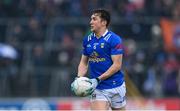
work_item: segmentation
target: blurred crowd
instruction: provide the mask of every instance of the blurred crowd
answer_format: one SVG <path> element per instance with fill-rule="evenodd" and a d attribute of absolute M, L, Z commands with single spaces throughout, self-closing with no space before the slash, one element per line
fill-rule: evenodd
<path fill-rule="evenodd" d="M 34 96 L 73 96 L 70 90 L 70 84 L 76 75 L 77 66 L 81 55 L 81 45 L 83 36 L 89 33 L 89 17 L 93 9 L 99 8 L 105 8 L 109 10 L 112 16 L 112 24 L 110 28 L 121 36 L 122 36 L 124 42 L 125 54 L 123 64 L 123 69 L 143 96 L 148 97 L 169 97 L 180 96 L 180 54 L 172 51 L 166 51 L 164 48 L 162 29 L 160 25 L 160 18 L 167 18 L 174 21 L 180 21 L 180 0 L 0 0 L 0 41 L 4 46 L 11 45 L 17 53 L 17 57 L 2 55 L 6 52 L 0 46 L 0 97 L 18 97 L 23 96 L 27 97 Z"/>
<path fill-rule="evenodd" d="M 56 17 L 57 16 L 68 17 L 77 16 L 75 17 L 89 16 L 89 15 L 92 10 L 93 9 L 101 7 L 105 8 L 109 10 L 113 16 L 122 16 L 131 17 L 131 18 L 128 19 L 133 19 L 132 17 L 135 16 L 161 16 L 172 17 L 172 15 L 176 15 L 178 18 L 179 11 L 178 13 L 179 7 L 179 1 L 177 0 L 150 0 L 152 1 L 144 0 L 112 0 L 114 1 L 108 0 L 90 0 L 92 1 L 86 0 L 1 0 L 0 3 L 0 17 L 34 17 L 40 21 L 38 22 L 44 22 L 42 21 L 48 20 L 48 18 Z"/>

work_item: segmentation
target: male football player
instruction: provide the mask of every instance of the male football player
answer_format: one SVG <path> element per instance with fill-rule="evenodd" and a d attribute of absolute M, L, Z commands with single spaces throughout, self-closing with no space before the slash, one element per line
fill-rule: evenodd
<path fill-rule="evenodd" d="M 113 110 L 121 110 L 125 109 L 126 102 L 125 98 L 126 90 L 123 72 L 121 70 L 122 65 L 123 53 L 122 41 L 121 37 L 117 35 L 113 32 L 107 29 L 110 23 L 110 18 L 111 20 L 110 14 L 107 10 L 101 9 L 97 9 L 92 12 L 90 23 L 90 26 L 92 33 L 85 37 L 83 41 L 83 50 L 82 55 L 79 66 L 78 67 L 78 72 L 77 76 L 80 77 L 85 76 L 88 70 L 88 65 L 90 68 L 90 81 L 92 84 L 90 94 L 92 91 L 91 98 L 91 109 L 94 110 L 109 110 L 110 107 Z"/>

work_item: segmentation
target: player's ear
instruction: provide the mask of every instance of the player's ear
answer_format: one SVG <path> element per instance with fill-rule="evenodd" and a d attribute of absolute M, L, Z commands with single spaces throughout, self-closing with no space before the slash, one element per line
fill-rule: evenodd
<path fill-rule="evenodd" d="M 102 24 L 105 25 L 107 24 L 107 21 L 103 20 L 102 19 Z"/>

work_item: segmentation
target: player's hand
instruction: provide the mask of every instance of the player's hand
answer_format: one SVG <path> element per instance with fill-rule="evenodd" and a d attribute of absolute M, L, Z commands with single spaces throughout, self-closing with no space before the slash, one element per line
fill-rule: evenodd
<path fill-rule="evenodd" d="M 90 79 L 91 85 L 92 83 L 90 90 L 89 88 L 89 93 L 91 93 L 95 90 L 97 86 L 100 82 L 100 79 L 98 78 L 92 78 L 94 79 Z"/>

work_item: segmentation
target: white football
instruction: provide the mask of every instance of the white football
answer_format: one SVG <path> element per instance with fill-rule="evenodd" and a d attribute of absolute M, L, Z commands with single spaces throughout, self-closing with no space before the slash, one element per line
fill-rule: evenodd
<path fill-rule="evenodd" d="M 74 87 L 73 85 L 74 91 L 74 93 L 78 96 L 84 97 L 90 95 L 88 91 L 89 88 L 90 90 L 91 86 L 91 82 L 89 82 L 89 78 L 85 77 L 81 77 L 77 78 L 74 82 Z"/>

